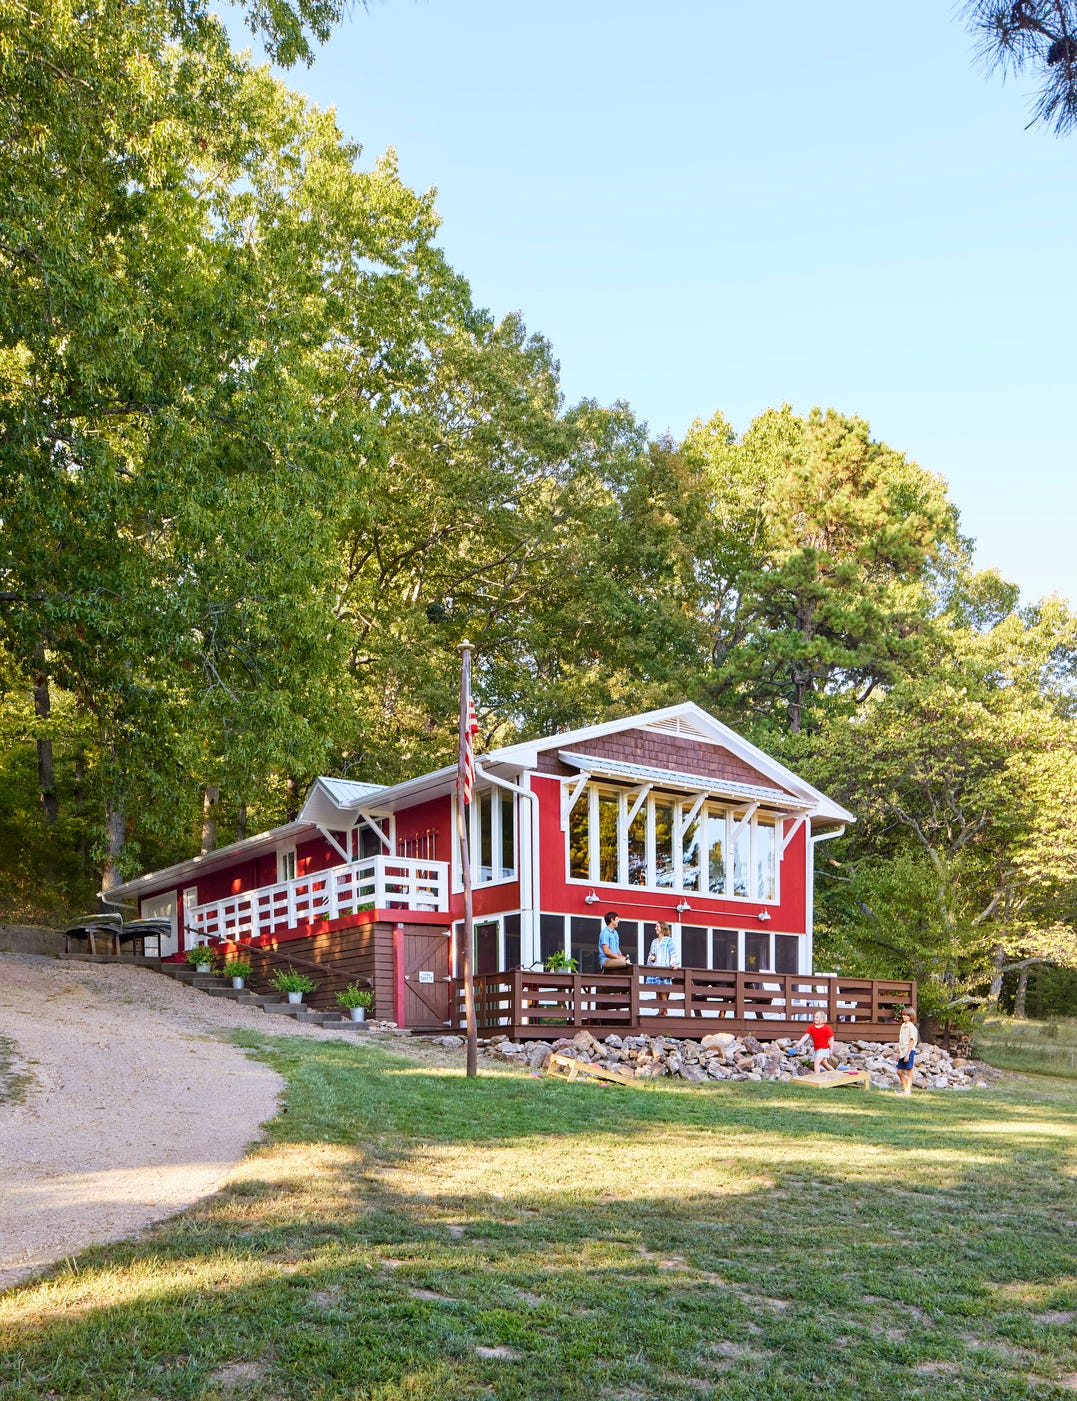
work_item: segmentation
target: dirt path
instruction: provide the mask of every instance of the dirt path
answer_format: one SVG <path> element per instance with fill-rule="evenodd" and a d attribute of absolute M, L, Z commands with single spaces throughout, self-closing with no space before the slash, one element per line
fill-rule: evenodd
<path fill-rule="evenodd" d="M 0 955 L 0 1035 L 15 1043 L 16 1071 L 29 1078 L 20 1097 L 0 1105 L 0 1289 L 90 1244 L 125 1237 L 217 1190 L 275 1108 L 282 1081 L 269 1067 L 251 1060 L 224 1039 L 230 1027 L 245 1026 L 275 1034 L 297 1034 L 299 1027 L 268 1025 L 263 1013 L 210 999 L 148 970 L 69 963 L 27 955 Z"/>

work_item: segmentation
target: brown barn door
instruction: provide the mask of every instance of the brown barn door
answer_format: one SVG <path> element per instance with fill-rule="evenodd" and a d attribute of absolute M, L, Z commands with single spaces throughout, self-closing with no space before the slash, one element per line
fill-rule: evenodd
<path fill-rule="evenodd" d="M 419 931 L 405 930 L 403 936 L 403 950 L 405 997 L 405 1025 L 417 1028 L 444 1028 L 449 1019 L 450 987 L 449 965 L 450 941 L 445 931 Z"/>

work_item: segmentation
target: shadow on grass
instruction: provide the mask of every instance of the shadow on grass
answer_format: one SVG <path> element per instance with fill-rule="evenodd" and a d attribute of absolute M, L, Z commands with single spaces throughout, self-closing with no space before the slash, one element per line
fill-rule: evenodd
<path fill-rule="evenodd" d="M 495 1075 L 470 1083 L 374 1052 L 314 1043 L 262 1045 L 290 1082 L 286 1109 L 231 1188 L 137 1243 L 87 1252 L 78 1263 L 0 1300 L 0 1386 L 6 1401 L 43 1397 L 293 1397 L 427 1400 L 479 1396 L 535 1401 L 639 1397 L 817 1401 L 820 1388 L 845 1397 L 1055 1398 L 1072 1357 L 1072 1311 L 1077 1311 L 1073 1179 L 1065 1174 L 1070 1141 L 1028 1126 L 1074 1127 L 1074 1099 L 929 1096 L 910 1102 L 849 1092 L 836 1104 L 778 1086 L 651 1087 L 636 1094 Z"/>

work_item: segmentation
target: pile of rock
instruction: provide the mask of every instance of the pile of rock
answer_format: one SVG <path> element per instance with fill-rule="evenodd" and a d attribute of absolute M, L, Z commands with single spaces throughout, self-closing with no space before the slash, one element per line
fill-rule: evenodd
<path fill-rule="evenodd" d="M 627 1036 L 609 1035 L 602 1042 L 583 1029 L 571 1037 L 552 1042 L 517 1043 L 502 1037 L 491 1038 L 483 1051 L 487 1057 L 528 1066 L 532 1073 L 542 1072 L 552 1052 L 560 1052 L 586 1062 L 644 1078 L 674 1077 L 683 1080 L 788 1081 L 811 1070 L 810 1059 L 786 1054 L 794 1040 L 786 1037 L 764 1043 L 752 1037 L 720 1032 L 703 1036 L 699 1041 L 644 1035 Z M 983 1089 L 1000 1074 L 984 1064 L 951 1054 L 934 1045 L 921 1045 L 917 1053 L 914 1084 L 925 1089 Z M 835 1044 L 833 1057 L 838 1065 L 869 1072 L 873 1087 L 897 1088 L 896 1044 L 855 1041 Z"/>

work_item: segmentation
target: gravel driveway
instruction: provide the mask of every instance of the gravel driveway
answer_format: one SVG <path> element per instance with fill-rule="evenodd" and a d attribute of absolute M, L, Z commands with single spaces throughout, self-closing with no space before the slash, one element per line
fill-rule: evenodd
<path fill-rule="evenodd" d="M 273 1034 L 354 1040 L 353 1033 L 321 1031 L 207 996 L 144 968 L 65 962 L 37 956 L 0 954 L 0 1036 L 15 1043 L 17 1072 L 28 1078 L 21 1096 L 0 1104 L 0 1289 L 88 1246 L 123 1237 L 178 1211 L 219 1188 L 275 1109 L 282 1082 L 277 1074 L 227 1042 L 228 1031 L 239 1026 Z"/>

